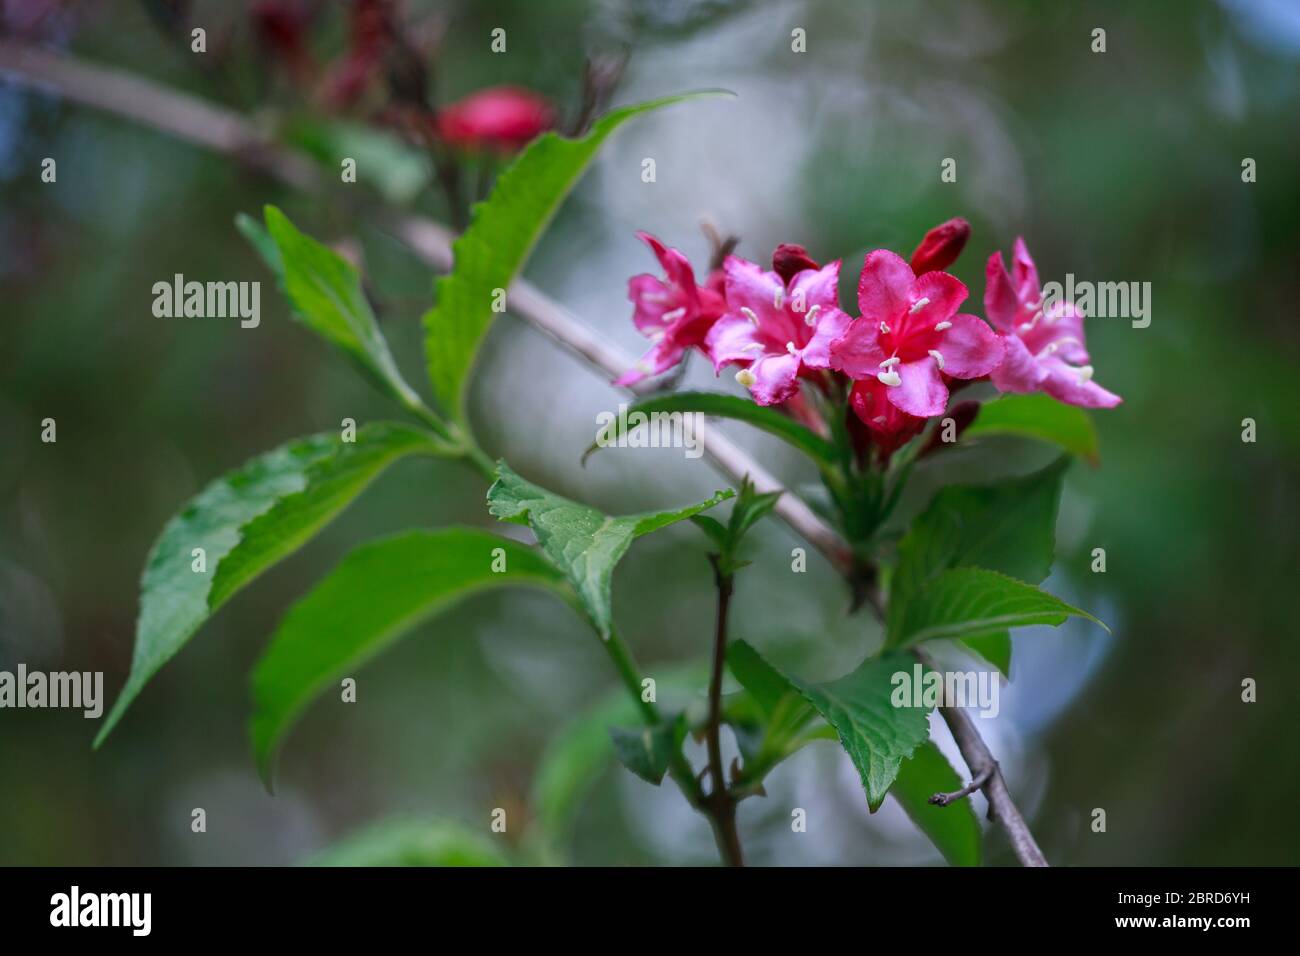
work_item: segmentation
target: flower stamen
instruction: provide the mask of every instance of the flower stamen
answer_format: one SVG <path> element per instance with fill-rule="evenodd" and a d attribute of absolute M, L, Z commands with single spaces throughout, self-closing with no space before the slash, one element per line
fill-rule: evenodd
<path fill-rule="evenodd" d="M 948 330 L 952 327 L 952 322 L 948 321 L 941 321 L 934 326 L 934 331 L 941 332 Z"/>
<path fill-rule="evenodd" d="M 753 310 L 748 307 L 741 307 L 739 311 L 757 328 L 759 325 L 759 319 Z"/>
<path fill-rule="evenodd" d="M 928 353 L 935 361 L 939 370 L 943 372 L 945 365 L 945 361 L 941 353 L 937 350 L 929 350 Z"/>
<path fill-rule="evenodd" d="M 914 314 L 916 313 L 929 304 L 930 300 L 928 297 L 923 297 L 919 299 L 911 306 L 909 314 Z"/>
<path fill-rule="evenodd" d="M 735 380 L 744 387 L 748 388 L 752 388 L 757 380 L 755 375 L 750 369 L 742 369 L 736 373 Z"/>

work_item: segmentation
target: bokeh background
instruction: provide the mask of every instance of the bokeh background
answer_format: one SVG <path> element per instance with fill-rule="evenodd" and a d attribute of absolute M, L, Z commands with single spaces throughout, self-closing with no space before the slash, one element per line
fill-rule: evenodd
<path fill-rule="evenodd" d="M 639 353 L 623 280 L 654 265 L 633 232 L 645 228 L 704 263 L 703 217 L 741 238 L 740 253 L 763 261 L 778 241 L 803 242 L 817 259 L 844 258 L 846 292 L 865 251 L 883 245 L 907 255 L 928 227 L 957 214 L 972 221 L 973 239 L 953 271 L 970 285 L 978 312 L 986 257 L 1024 234 L 1045 278 L 1151 282 L 1151 327 L 1095 318 L 1088 328 L 1098 379 L 1126 402 L 1098 415 L 1102 467 L 1074 466 L 1063 503 L 1051 589 L 1099 613 L 1115 634 L 1077 624 L 1019 632 L 1001 717 L 981 723 L 1049 859 L 1058 864 L 1287 864 L 1300 858 L 1295 621 L 1300 443 L 1300 8 L 1287 0 L 1110 4 L 919 0 L 915 3 L 688 0 L 469 0 L 401 7 L 402 20 L 442 39 L 426 62 L 440 101 L 503 82 L 531 87 L 574 115 L 586 57 L 627 58 L 615 103 L 710 86 L 738 94 L 676 107 L 630 124 L 598 159 L 533 257 L 526 274 L 605 336 Z M 388 196 L 441 220 L 446 204 L 419 162 L 309 196 L 167 136 L 0 78 L 0 668 L 103 670 L 110 699 L 128 672 L 142 561 L 163 523 L 209 480 L 291 437 L 395 414 L 339 357 L 295 323 L 232 219 L 272 201 L 318 237 L 355 240 L 386 331 L 409 381 L 423 382 L 419 317 L 431 298 L 431 272 L 349 200 L 400 179 Z M 457 821 L 486 834 L 492 807 L 511 813 L 506 841 L 527 843 L 535 774 L 549 742 L 616 688 L 606 657 L 564 608 L 538 593 L 479 596 L 418 630 L 359 673 L 359 702 L 318 701 L 288 741 L 275 797 L 259 785 L 247 746 L 248 672 L 283 611 L 356 544 L 403 527 L 489 523 L 480 479 L 452 463 L 401 462 L 314 542 L 239 595 L 154 679 L 101 752 L 89 748 L 97 724 L 69 711 L 0 711 L 0 864 L 284 864 L 306 860 L 367 824 L 399 816 Z M 339 119 L 374 124 L 375 102 L 330 111 L 257 30 L 254 4 L 6 2 L 5 36 L 114 66 L 238 109 L 282 139 Z M 476 376 L 472 410 L 488 448 L 540 483 L 614 512 L 681 503 L 725 484 L 707 465 L 672 450 L 608 450 L 579 466 L 599 412 L 617 408 L 619 392 L 509 315 L 496 324 Z M 891 802 L 871 817 L 852 766 L 833 743 L 815 743 L 774 773 L 767 798 L 741 805 L 748 854 L 760 863 L 904 864 L 939 860 Z M 804 576 L 790 575 L 791 531 L 767 521 L 739 586 L 734 632 L 810 679 L 843 674 L 881 639 L 815 553 Z M 639 542 L 616 574 L 616 616 L 648 671 L 665 677 L 706 656 L 713 595 L 701 535 L 681 527 Z M 582 863 L 699 863 L 716 859 L 709 831 L 669 786 L 656 790 L 611 765 L 582 794 L 553 858 Z M 188 278 L 263 281 L 262 324 L 153 317 L 151 285 L 180 271 Z M 912 511 L 937 484 L 1025 472 L 1049 453 L 1009 440 L 941 455 L 908 495 Z M 319 3 L 306 40 L 314 64 L 338 63 L 350 43 L 346 3 Z M 814 476 L 780 446 L 729 427 L 772 470 L 796 486 Z M 184 17 L 209 29 L 208 57 L 189 53 Z M 988 859 L 1013 863 L 1000 834 L 989 832 Z M 808 810 L 808 833 L 789 832 L 793 806 Z M 190 833 L 191 808 L 206 808 L 208 834 Z M 507 53 L 488 51 L 492 28 L 507 29 Z M 1088 571 L 1092 548 L 1107 549 L 1106 574 Z M 38 178 L 45 156 L 58 158 L 57 184 Z M 713 375 L 695 362 L 685 381 L 707 388 Z M 57 419 L 58 444 L 39 441 L 44 417 Z M 958 182 L 940 182 L 942 158 L 957 158 Z M 1240 701 L 1245 677 L 1258 681 L 1258 703 Z M 642 158 L 656 159 L 657 183 L 641 182 Z M 1093 808 L 1107 810 L 1107 833 L 1090 831 Z M 807 30 L 807 53 L 791 52 L 793 29 Z M 1245 157 L 1257 161 L 1258 182 L 1241 182 Z M 1245 417 L 1257 421 L 1258 441 L 1241 442 Z M 1095 27 L 1106 29 L 1106 53 L 1090 50 Z"/>

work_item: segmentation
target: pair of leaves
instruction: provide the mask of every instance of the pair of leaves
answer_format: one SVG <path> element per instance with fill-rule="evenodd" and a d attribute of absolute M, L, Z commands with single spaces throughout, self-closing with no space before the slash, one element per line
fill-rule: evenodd
<path fill-rule="evenodd" d="M 516 277 L 543 231 L 605 140 L 626 121 L 634 117 L 702 94 L 698 93 L 670 97 L 613 110 L 597 121 L 585 137 L 570 140 L 548 132 L 533 142 L 496 181 L 490 200 L 476 207 L 470 227 L 453 243 L 454 272 L 435 281 L 436 304 L 424 316 L 427 364 L 436 399 L 445 413 L 454 421 L 465 421 L 465 391 L 472 364 L 495 315 L 494 305 Z"/>
<path fill-rule="evenodd" d="M 355 442 L 345 442 L 336 434 L 323 434 L 301 439 L 262 455 L 210 484 L 167 523 L 153 549 L 144 569 L 133 662 L 127 682 L 95 739 L 100 745 L 153 674 L 182 648 L 207 618 L 248 582 L 305 543 L 345 507 L 387 466 L 406 455 L 446 455 L 447 447 L 425 430 L 396 423 L 375 423 L 358 430 Z M 195 571 L 195 549 L 202 549 L 205 571 Z"/>
<path fill-rule="evenodd" d="M 752 399 L 719 393 L 703 392 L 678 392 L 649 398 L 631 405 L 627 412 L 609 426 L 606 434 L 587 448 L 582 457 L 584 462 L 597 448 L 613 444 L 639 426 L 642 415 L 700 412 L 706 415 L 742 421 L 783 440 L 792 447 L 808 456 L 822 468 L 834 464 L 836 453 L 833 444 L 804 425 L 773 407 L 757 405 Z"/>
<path fill-rule="evenodd" d="M 860 774 L 871 812 L 878 809 L 888 792 L 893 794 L 916 824 L 953 865 L 979 865 L 981 830 L 968 801 L 945 808 L 931 807 L 927 801 L 935 792 L 956 790 L 962 785 L 955 771 L 928 738 L 927 709 L 920 707 L 894 707 L 894 675 L 900 672 L 912 675 L 915 663 L 908 654 L 891 653 L 869 659 L 845 677 L 823 684 L 811 684 L 781 673 L 744 641 L 735 641 L 728 650 L 728 667 L 766 716 L 769 726 L 781 725 L 781 737 L 791 738 L 817 714 L 831 727 Z"/>
<path fill-rule="evenodd" d="M 1059 624 L 1072 614 L 1097 621 L 1090 615 L 1033 586 L 1048 575 L 1053 560 L 1055 524 L 1064 474 L 1069 462 L 1066 457 L 1029 476 L 984 486 L 954 486 L 941 490 L 900 542 L 897 567 L 892 578 L 886 648 L 902 648 L 929 639 L 950 638 L 973 642 L 969 647 L 1006 673 L 1010 665 L 1009 628 L 1034 624 Z"/>
<path fill-rule="evenodd" d="M 697 514 L 733 496 L 732 490 L 720 491 L 707 500 L 676 510 L 609 516 L 594 508 L 568 500 L 527 481 L 501 462 L 497 470 L 498 478 L 489 490 L 487 498 L 490 513 L 499 519 L 529 525 L 537 536 L 539 546 L 572 584 L 581 606 L 603 639 L 609 639 L 613 625 L 611 587 L 613 570 L 635 539 Z"/>

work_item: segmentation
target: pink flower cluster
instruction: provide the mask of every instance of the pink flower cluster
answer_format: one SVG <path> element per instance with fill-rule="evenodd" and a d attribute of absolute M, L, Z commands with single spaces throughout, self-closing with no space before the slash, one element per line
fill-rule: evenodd
<path fill-rule="evenodd" d="M 992 324 L 959 310 L 970 294 L 962 281 L 944 271 L 959 255 L 971 232 L 966 221 L 957 218 L 930 230 L 909 261 L 884 248 L 867 253 L 858 282 L 858 318 L 851 317 L 838 306 L 839 260 L 820 267 L 800 245 L 782 245 L 774 252 L 772 272 L 733 254 L 700 285 L 686 256 L 647 234 L 640 234 L 659 260 L 665 276 L 639 275 L 628 281 L 636 327 L 654 343 L 651 350 L 617 383 L 627 385 L 672 368 L 694 347 L 706 353 L 718 373 L 726 366 L 739 366 L 735 376 L 760 405 L 780 405 L 801 418 L 808 414 L 799 389 L 803 380 L 829 393 L 837 378 L 850 380 L 850 406 L 886 456 L 919 433 L 928 419 L 945 413 L 953 380 L 990 380 L 1001 392 L 1044 392 L 1063 402 L 1091 408 L 1112 407 L 1122 400 L 1092 381 L 1093 371 L 1084 342 L 1082 314 L 1070 303 L 1044 304 L 1038 273 L 1021 238 L 1016 240 L 1011 274 L 997 252 L 987 261 L 985 311 Z"/>

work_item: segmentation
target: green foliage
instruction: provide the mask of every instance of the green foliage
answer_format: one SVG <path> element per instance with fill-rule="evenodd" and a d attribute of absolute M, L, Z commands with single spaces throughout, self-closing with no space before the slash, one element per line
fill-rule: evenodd
<path fill-rule="evenodd" d="M 351 835 L 308 861 L 308 865 L 334 867 L 488 867 L 509 865 L 511 861 L 482 833 L 463 824 L 445 820 L 394 819 L 380 822 Z"/>
<path fill-rule="evenodd" d="M 281 133 L 285 141 L 306 151 L 326 167 L 330 176 L 337 180 L 342 160 L 349 157 L 357 162 L 357 181 L 372 186 L 389 202 L 402 205 L 411 201 L 431 182 L 433 170 L 429 157 L 421 150 L 407 144 L 394 135 L 372 126 L 350 121 L 300 116 L 288 123 Z"/>
<path fill-rule="evenodd" d="M 982 833 L 969 798 L 942 807 L 929 804 L 929 798 L 935 793 L 957 791 L 964 783 L 933 742 L 925 741 L 902 763 L 891 793 L 915 824 L 934 844 L 949 863 L 955 866 L 978 866 L 981 859 Z"/>
<path fill-rule="evenodd" d="M 373 542 L 356 549 L 286 614 L 253 672 L 252 687 L 254 711 L 249 730 L 261 776 L 269 783 L 274 755 L 287 730 L 315 695 L 359 667 L 414 626 L 474 592 L 505 585 L 532 585 L 548 588 L 572 604 L 572 593 L 561 576 L 543 557 L 524 545 L 480 531 L 453 528 L 439 531 L 414 531 Z"/>
<path fill-rule="evenodd" d="M 1003 631 L 975 637 L 965 638 L 959 642 L 968 650 L 973 652 L 994 667 L 1006 677 L 1010 679 L 1010 673 L 1012 646 L 1010 632 Z"/>
<path fill-rule="evenodd" d="M 542 549 L 570 581 L 584 610 L 602 637 L 608 639 L 612 629 L 611 581 L 614 568 L 635 539 L 701 512 L 735 495 L 731 490 L 720 491 L 705 501 L 676 510 L 612 517 L 588 506 L 570 501 L 526 481 L 501 462 L 498 466 L 498 478 L 488 491 L 489 512 L 497 518 L 531 526 Z"/>
<path fill-rule="evenodd" d="M 660 99 L 614 110 L 601 117 L 583 139 L 566 139 L 550 132 L 533 141 L 499 177 L 488 200 L 475 207 L 472 223 L 454 245 L 454 271 L 436 281 L 434 306 L 425 314 L 426 358 L 434 393 L 443 411 L 454 421 L 464 422 L 464 395 L 471 367 L 494 316 L 493 305 L 499 290 L 507 290 L 557 210 L 607 137 L 632 117 L 682 101 L 697 93 Z"/>
<path fill-rule="evenodd" d="M 210 484 L 167 523 L 152 551 L 143 574 L 134 655 L 129 679 L 95 739 L 99 746 L 153 674 L 182 648 L 205 620 L 250 580 L 301 546 L 345 507 L 388 465 L 406 455 L 446 455 L 445 445 L 424 430 L 396 423 L 375 423 L 358 430 L 355 442 L 343 442 L 337 434 L 322 434 L 302 439 L 262 455 Z M 194 571 L 193 550 L 203 548 L 206 571 Z"/>
<path fill-rule="evenodd" d="M 726 525 L 709 515 L 700 514 L 692 516 L 690 520 L 703 530 L 717 549 L 715 553 L 715 568 L 722 577 L 729 577 L 750 563 L 738 558 L 744 537 L 755 524 L 773 510 L 782 492 L 757 493 L 752 482 L 747 476 L 743 481 Z"/>
<path fill-rule="evenodd" d="M 847 676 L 822 684 L 810 684 L 777 671 L 744 641 L 735 641 L 728 650 L 728 660 L 734 675 L 757 698 L 770 708 L 792 689 L 797 691 L 835 731 L 840 742 L 859 771 L 871 811 L 878 809 L 898 774 L 900 765 L 928 735 L 927 709 L 919 707 L 895 707 L 891 701 L 893 673 L 910 672 L 914 662 L 905 654 L 890 654 L 867 660 Z"/>
<path fill-rule="evenodd" d="M 983 403 L 974 422 L 963 431 L 962 440 L 998 435 L 1008 435 L 1031 438 L 1051 443 L 1096 465 L 1099 460 L 1098 438 L 1091 416 L 1084 409 L 1061 402 L 1045 394 L 1006 395 L 995 401 Z"/>
<path fill-rule="evenodd" d="M 278 277 L 293 307 L 293 314 L 307 326 L 344 352 L 380 390 L 419 416 L 446 438 L 446 427 L 426 408 L 418 395 L 403 379 L 364 293 L 358 271 L 341 256 L 326 246 L 298 230 L 288 218 L 274 206 L 266 206 L 265 211 L 267 231 L 277 250 L 278 259 L 271 259 L 266 242 L 255 237 L 254 245 Z M 257 237 L 257 233 L 245 222 L 242 227 L 246 236 Z"/>
<path fill-rule="evenodd" d="M 889 634 L 887 647 L 900 648 L 935 639 L 958 639 L 967 640 L 995 635 L 1014 627 L 1044 624 L 1058 626 L 1070 616 L 1079 616 L 1106 627 L 1093 616 L 1033 586 L 993 571 L 966 567 L 943 572 L 923 588 L 908 605 L 896 629 Z"/>
<path fill-rule="evenodd" d="M 657 725 L 629 729 L 621 727 L 610 727 L 609 732 L 615 754 L 620 762 L 635 775 L 652 784 L 659 785 L 667 772 L 672 756 L 680 747 L 685 735 L 685 725 L 680 715 Z"/>
<path fill-rule="evenodd" d="M 833 464 L 836 458 L 836 450 L 832 443 L 774 407 L 759 406 L 750 398 L 710 392 L 680 392 L 656 396 L 637 402 L 627 410 L 627 414 L 611 424 L 602 442 L 594 442 L 583 454 L 584 461 L 603 444 L 613 443 L 633 430 L 631 419 L 637 414 L 700 412 L 707 415 L 742 421 L 781 439 L 809 457 L 821 468 Z"/>

